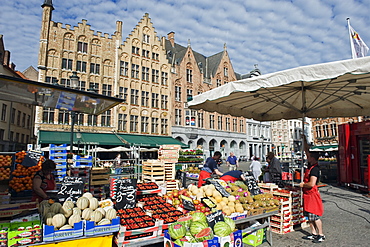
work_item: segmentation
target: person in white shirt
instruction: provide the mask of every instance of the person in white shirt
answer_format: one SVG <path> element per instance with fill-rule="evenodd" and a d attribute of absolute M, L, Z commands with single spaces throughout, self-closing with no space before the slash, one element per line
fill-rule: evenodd
<path fill-rule="evenodd" d="M 259 182 L 259 178 L 262 172 L 261 170 L 262 166 L 260 162 L 258 161 L 259 159 L 258 157 L 254 157 L 254 158 L 250 166 L 250 170 L 251 170 L 256 181 Z"/>

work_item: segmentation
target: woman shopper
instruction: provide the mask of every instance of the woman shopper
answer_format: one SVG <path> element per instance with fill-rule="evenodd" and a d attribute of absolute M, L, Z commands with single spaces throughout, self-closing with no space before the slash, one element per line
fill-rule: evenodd
<path fill-rule="evenodd" d="M 250 170 L 251 170 L 256 181 L 259 182 L 259 178 L 262 172 L 261 170 L 262 168 L 261 162 L 260 164 L 259 159 L 258 157 L 254 157 L 254 159 L 251 164 L 250 166 Z"/>

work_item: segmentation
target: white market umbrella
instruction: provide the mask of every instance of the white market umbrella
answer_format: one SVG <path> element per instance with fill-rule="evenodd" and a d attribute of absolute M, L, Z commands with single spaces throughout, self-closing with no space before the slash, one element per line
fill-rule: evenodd
<path fill-rule="evenodd" d="M 295 119 L 305 117 L 317 118 L 334 117 L 365 116 L 370 115 L 370 57 L 353 59 L 299 67 L 246 79 L 228 83 L 219 87 L 196 96 L 188 104 L 189 108 L 194 109 L 202 109 L 211 112 L 217 112 L 222 114 L 252 118 L 259 121 L 273 121 L 283 119 Z"/>
<path fill-rule="evenodd" d="M 90 152 L 110 152 L 110 150 L 105 148 L 99 147 L 97 147 L 95 148 L 87 150 Z"/>
<path fill-rule="evenodd" d="M 132 151 L 130 150 L 132 149 L 121 146 L 117 146 L 119 147 L 110 148 L 112 149 L 106 149 L 110 152 L 117 152 Z"/>
<path fill-rule="evenodd" d="M 204 110 L 211 112 L 217 112 L 222 114 L 252 118 L 258 121 L 273 121 L 283 119 L 293 119 L 302 118 L 304 128 L 305 117 L 318 118 L 333 117 L 370 116 L 370 57 L 361 58 L 304 66 L 268 74 L 242 80 L 231 82 L 196 96 L 187 104 L 190 109 Z"/>

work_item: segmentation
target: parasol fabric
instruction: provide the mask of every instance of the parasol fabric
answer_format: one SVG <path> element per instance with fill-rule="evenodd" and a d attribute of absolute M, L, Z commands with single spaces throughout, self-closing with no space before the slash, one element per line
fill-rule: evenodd
<path fill-rule="evenodd" d="M 245 117 L 254 119 L 260 121 L 273 121 L 283 119 L 295 119 L 305 117 L 315 117 L 319 118 L 332 117 L 346 117 L 353 116 L 370 115 L 370 57 L 360 58 L 313 65 L 299 67 L 233 82 L 221 86 L 194 97 L 192 101 L 188 102 L 188 107 L 192 109 L 202 109 L 206 111 Z"/>

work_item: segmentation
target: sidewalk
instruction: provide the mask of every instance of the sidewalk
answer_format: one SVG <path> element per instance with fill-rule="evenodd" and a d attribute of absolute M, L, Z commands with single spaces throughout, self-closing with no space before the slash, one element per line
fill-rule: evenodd
<path fill-rule="evenodd" d="M 309 227 L 282 235 L 273 233 L 273 246 L 280 247 L 323 246 L 334 247 L 370 246 L 370 198 L 366 197 L 362 194 L 350 189 L 328 185 L 328 186 L 319 188 L 324 204 L 325 211 L 322 218 L 324 234 L 326 235 L 326 239 L 324 243 L 315 244 L 310 241 L 301 239 L 303 236 L 307 235 L 310 231 Z M 269 243 L 264 243 L 259 246 L 264 247 L 269 246 Z"/>

